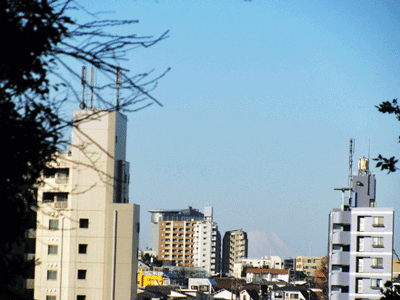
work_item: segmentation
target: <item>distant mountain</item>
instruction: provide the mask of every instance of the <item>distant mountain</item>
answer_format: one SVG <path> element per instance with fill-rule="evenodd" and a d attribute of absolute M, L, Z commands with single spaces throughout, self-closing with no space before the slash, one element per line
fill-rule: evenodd
<path fill-rule="evenodd" d="M 285 242 L 276 234 L 272 232 L 258 231 L 254 231 L 250 232 L 247 232 L 248 242 L 248 258 L 260 258 L 265 256 L 269 256 L 273 255 L 281 257 L 282 259 L 291 257 L 292 258 L 298 256 L 298 253 L 290 246 Z"/>

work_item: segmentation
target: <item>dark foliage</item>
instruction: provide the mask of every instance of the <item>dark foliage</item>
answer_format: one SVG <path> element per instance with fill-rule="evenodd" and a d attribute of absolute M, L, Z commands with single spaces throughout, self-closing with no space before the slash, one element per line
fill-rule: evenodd
<path fill-rule="evenodd" d="M 384 284 L 384 288 L 381 289 L 381 293 L 384 295 L 379 299 L 384 300 L 400 300 L 400 286 L 398 285 L 393 285 L 391 281 L 388 281 Z"/>
<path fill-rule="evenodd" d="M 61 106 L 72 99 L 66 95 L 75 95 L 75 100 L 79 97 L 72 84 L 61 75 L 69 71 L 78 81 L 81 75 L 71 69 L 66 61 L 73 59 L 83 64 L 91 65 L 107 77 L 113 80 L 120 61 L 125 59 L 125 54 L 137 47 L 149 47 L 166 38 L 167 32 L 157 38 L 132 35 L 123 36 L 105 31 L 114 27 L 135 24 L 136 20 L 98 20 L 85 24 L 80 24 L 69 17 L 66 13 L 84 9 L 71 0 L 9 0 L 0 2 L 0 25 L 3 30 L 2 39 L 2 54 L 0 58 L 0 125 L 3 131 L 2 140 L 2 156 L 5 163 L 0 173 L 1 191 L 1 200 L 0 219 L 2 231 L 0 247 L 0 285 L 6 286 L 19 275 L 23 275 L 27 266 L 23 262 L 23 256 L 13 250 L 24 242 L 27 230 L 36 226 L 35 214 L 36 202 L 35 187 L 45 166 L 50 162 L 64 141 L 62 134 L 63 128 L 77 124 L 62 117 L 58 112 Z M 129 69 L 122 69 L 123 73 L 119 89 L 130 92 L 121 101 L 120 110 L 136 111 L 155 103 L 162 105 L 149 94 L 158 81 L 166 72 L 149 80 L 150 73 L 128 76 Z M 97 97 L 98 101 L 102 100 L 100 93 L 105 88 L 115 87 L 115 81 L 109 84 L 92 87 Z M 50 99 L 50 92 L 65 91 L 61 99 Z M 105 109 L 115 109 L 115 104 L 103 100 Z M 58 78 L 58 82 L 50 82 L 49 75 Z"/>
<path fill-rule="evenodd" d="M 2 90 L 12 96 L 19 96 L 28 92 L 32 92 L 34 96 L 40 96 L 44 97 L 49 91 L 49 84 L 46 78 L 50 62 L 47 58 L 54 50 L 56 46 L 62 39 L 68 35 L 67 24 L 72 22 L 68 17 L 62 16 L 54 11 L 47 1 L 34 1 L 15 0 L 11 1 L 0 1 L 0 23 L 5 33 L 2 38 L 2 56 L 0 62 L 0 80 Z"/>
<path fill-rule="evenodd" d="M 396 172 L 399 168 L 395 166 L 398 161 L 394 156 L 389 158 L 386 158 L 379 154 L 378 157 L 373 159 L 373 160 L 377 161 L 376 167 L 381 169 L 379 170 L 387 170 L 388 174 L 392 172 Z M 388 101 L 386 101 L 376 106 L 379 112 L 383 113 L 394 114 L 399 122 L 400 120 L 400 108 L 398 104 L 397 99 L 393 99 L 392 102 Z M 398 140 L 400 144 L 400 135 L 398 139 Z"/>
<path fill-rule="evenodd" d="M 12 273 L 21 274 L 25 273 L 25 265 L 22 261 L 21 253 L 12 251 L 24 241 L 27 229 L 35 227 L 35 215 L 33 210 L 36 205 L 36 195 L 34 187 L 37 183 L 41 171 L 52 158 L 57 149 L 57 145 L 60 138 L 59 132 L 55 129 L 58 121 L 57 116 L 40 104 L 33 103 L 27 104 L 22 108 L 18 109 L 14 103 L 3 98 L 0 102 L 0 125 L 4 130 L 2 137 L 2 152 L 5 163 L 0 174 L 2 207 L 0 211 L 0 225 L 3 229 L 1 237 L 0 250 L 0 283 L 6 283 L 13 278 Z"/>

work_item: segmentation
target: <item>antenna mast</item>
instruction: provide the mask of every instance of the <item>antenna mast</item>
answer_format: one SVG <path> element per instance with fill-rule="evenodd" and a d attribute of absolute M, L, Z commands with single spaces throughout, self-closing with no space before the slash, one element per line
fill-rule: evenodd
<path fill-rule="evenodd" d="M 82 68 L 81 80 L 82 88 L 82 101 L 79 108 L 84 109 L 86 108 L 85 99 L 85 93 L 86 77 L 86 68 L 84 65 Z"/>
<path fill-rule="evenodd" d="M 352 173 L 353 157 L 355 145 L 355 141 L 352 139 L 350 139 L 349 146 L 349 178 L 348 187 L 351 188 L 352 178 Z"/>
<path fill-rule="evenodd" d="M 117 98 L 116 101 L 117 101 L 116 106 L 116 110 L 119 111 L 120 106 L 119 95 L 119 91 L 121 83 L 121 68 L 119 67 L 117 67 L 116 74 L 116 82 L 117 96 L 116 94 Z"/>
<path fill-rule="evenodd" d="M 91 91 L 91 109 L 93 109 L 93 101 L 94 85 L 94 69 L 95 68 L 91 67 L 91 83 L 90 87 Z"/>

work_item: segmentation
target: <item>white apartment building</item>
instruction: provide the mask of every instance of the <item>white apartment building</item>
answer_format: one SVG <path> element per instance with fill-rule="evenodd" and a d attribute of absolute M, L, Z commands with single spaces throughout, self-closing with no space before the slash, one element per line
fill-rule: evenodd
<path fill-rule="evenodd" d="M 278 256 L 266 256 L 259 259 L 254 259 L 246 258 L 242 259 L 240 263 L 234 263 L 233 274 L 234 278 L 240 278 L 244 269 L 244 267 L 259 268 L 270 269 L 283 269 L 284 265 L 284 259 L 282 259 Z"/>
<path fill-rule="evenodd" d="M 55 162 L 43 174 L 44 183 L 38 189 L 38 200 L 36 242 L 36 260 L 34 290 L 34 298 L 38 300 L 49 300 L 132 299 L 136 298 L 136 281 L 139 232 L 139 205 L 128 204 L 129 164 L 126 160 L 126 116 L 116 111 L 90 110 L 79 110 L 74 112 L 74 119 L 78 126 L 73 127 L 70 153 L 60 154 Z"/>
<path fill-rule="evenodd" d="M 197 222 L 195 227 L 194 240 L 194 250 L 193 252 L 194 266 L 201 267 L 205 269 L 209 274 L 214 275 L 220 272 L 220 238 L 217 224 L 208 220 L 203 222 Z"/>
<path fill-rule="evenodd" d="M 342 188 L 343 198 L 345 190 L 349 191 L 348 205 L 342 200 L 342 209 L 335 209 L 330 213 L 329 246 L 329 299 L 333 300 L 356 299 L 381 299 L 380 289 L 386 281 L 391 280 L 392 272 L 393 244 L 393 221 L 394 213 L 392 208 L 382 208 L 376 207 L 375 195 L 376 177 L 369 172 L 368 159 L 362 158 L 359 162 L 358 176 L 352 176 L 350 189 Z"/>

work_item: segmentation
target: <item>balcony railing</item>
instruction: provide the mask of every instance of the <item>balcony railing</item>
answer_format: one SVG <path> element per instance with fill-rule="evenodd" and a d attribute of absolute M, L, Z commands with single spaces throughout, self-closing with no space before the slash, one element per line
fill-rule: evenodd
<path fill-rule="evenodd" d="M 57 201 L 54 203 L 54 207 L 60 209 L 66 209 L 68 206 L 68 202 L 66 201 Z"/>

